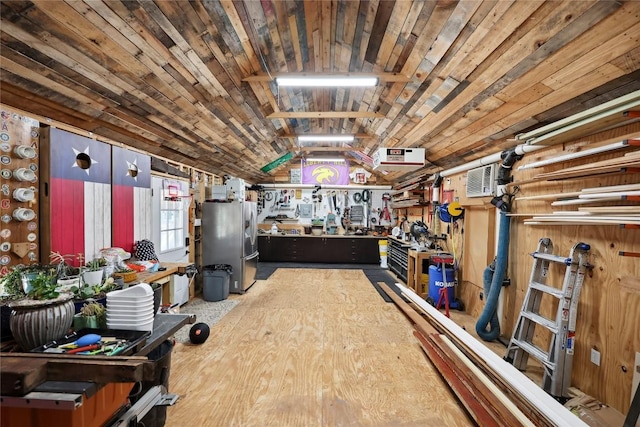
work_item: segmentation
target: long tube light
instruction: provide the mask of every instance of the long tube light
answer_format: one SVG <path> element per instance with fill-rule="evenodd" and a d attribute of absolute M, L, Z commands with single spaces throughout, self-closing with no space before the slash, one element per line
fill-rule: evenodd
<path fill-rule="evenodd" d="M 319 158 L 311 157 L 306 159 L 307 162 L 319 162 L 328 163 L 332 162 L 337 163 L 343 163 L 346 161 L 345 158 Z"/>
<path fill-rule="evenodd" d="M 308 142 L 353 142 L 355 138 L 354 135 L 301 135 L 297 137 L 299 143 Z"/>
<path fill-rule="evenodd" d="M 362 190 L 366 189 L 375 190 L 391 190 L 393 186 L 389 185 L 358 185 L 354 184 L 344 185 L 332 185 L 324 184 L 320 186 L 323 189 L 350 190 Z M 314 189 L 318 186 L 315 184 L 295 184 L 283 183 L 279 184 L 269 183 L 263 183 L 261 184 L 257 184 L 265 188 L 276 189 Z"/>
<path fill-rule="evenodd" d="M 378 83 L 378 78 L 376 77 L 339 76 L 316 76 L 312 77 L 308 76 L 301 76 L 297 77 L 276 77 L 275 81 L 278 86 L 289 87 L 367 87 L 376 86 Z"/>

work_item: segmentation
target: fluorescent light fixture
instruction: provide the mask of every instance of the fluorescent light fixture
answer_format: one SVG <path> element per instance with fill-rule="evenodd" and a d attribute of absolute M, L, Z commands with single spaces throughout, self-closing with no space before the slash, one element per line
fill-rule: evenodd
<path fill-rule="evenodd" d="M 342 158 L 306 158 L 307 163 L 308 162 L 324 162 L 328 163 L 332 162 L 337 163 L 344 163 L 346 159 Z"/>
<path fill-rule="evenodd" d="M 278 86 L 299 87 L 370 87 L 378 84 L 378 77 L 339 76 L 319 76 L 315 77 L 305 76 L 299 76 L 297 77 L 276 77 L 275 81 Z"/>
<path fill-rule="evenodd" d="M 297 137 L 299 143 L 308 142 L 354 142 L 354 135 L 301 135 Z"/>

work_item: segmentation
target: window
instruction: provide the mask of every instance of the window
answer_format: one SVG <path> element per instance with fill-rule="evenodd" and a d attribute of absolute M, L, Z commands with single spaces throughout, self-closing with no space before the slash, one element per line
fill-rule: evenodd
<path fill-rule="evenodd" d="M 171 189 L 163 188 L 162 193 L 160 217 L 160 251 L 164 252 L 184 247 L 185 227 L 183 201 L 179 199 L 172 198 L 170 194 Z"/>

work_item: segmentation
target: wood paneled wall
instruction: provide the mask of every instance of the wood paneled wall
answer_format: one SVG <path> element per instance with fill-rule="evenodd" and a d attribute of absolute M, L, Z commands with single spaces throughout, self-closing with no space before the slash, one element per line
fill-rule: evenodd
<path fill-rule="evenodd" d="M 39 145 L 38 140 L 39 122 L 12 109 L 0 105 L 0 173 L 1 185 L 0 208 L 0 276 L 7 274 L 11 267 L 21 264 L 30 264 L 39 262 L 39 248 L 41 231 L 38 226 L 38 219 L 40 215 L 38 199 L 38 184 L 40 179 L 39 160 Z M 32 172 L 34 177 L 33 181 L 21 180 L 21 175 L 16 172 L 21 169 Z M 36 156 L 20 155 L 15 151 L 19 146 L 35 150 L 29 153 Z M 20 190 L 30 192 L 31 200 L 26 197 L 18 197 L 16 190 Z M 35 217 L 29 220 L 28 216 L 22 217 L 17 213 L 23 211 Z"/>
<path fill-rule="evenodd" d="M 550 237 L 554 244 L 554 253 L 568 255 L 572 246 L 580 240 L 591 245 L 590 261 L 595 267 L 585 281 L 579 301 L 576 346 L 572 376 L 573 385 L 623 413 L 627 411 L 630 403 L 635 354 L 640 351 L 640 293 L 633 293 L 620 284 L 629 283 L 637 285 L 640 278 L 640 263 L 637 258 L 620 256 L 619 251 L 640 252 L 640 229 L 622 229 L 617 225 L 587 225 L 533 226 L 523 224 L 526 217 L 514 216 L 511 222 L 511 235 L 508 276 L 513 284 L 504 289 L 504 307 L 501 320 L 503 337 L 509 339 L 521 307 L 531 271 L 532 258 L 529 254 L 535 251 L 539 238 Z M 532 169 L 517 171 L 518 166 L 559 155 L 586 149 L 634 136 L 640 137 L 640 126 L 633 124 L 593 135 L 579 140 L 530 153 L 513 167 L 514 184 L 520 183 L 518 195 L 523 197 L 547 194 L 575 192 L 587 188 L 640 183 L 640 173 L 620 173 L 554 181 L 534 180 L 535 175 L 570 167 L 618 157 L 638 148 L 630 148 Z M 482 288 L 482 272 L 494 255 L 495 209 L 490 203 L 490 197 L 470 199 L 465 198 L 465 173 L 452 177 L 444 183 L 445 189 L 455 189 L 455 195 L 465 207 L 465 255 L 461 266 L 462 282 L 458 290 L 470 314 L 478 317 L 485 305 L 479 301 L 479 292 Z M 515 200 L 512 212 L 518 214 L 537 214 L 563 210 L 577 210 L 576 206 L 552 206 L 549 200 Z M 601 352 L 601 363 L 599 367 L 589 361 L 592 347 Z M 628 201 L 592 204 L 599 206 L 636 205 L 640 213 L 640 203 Z"/>

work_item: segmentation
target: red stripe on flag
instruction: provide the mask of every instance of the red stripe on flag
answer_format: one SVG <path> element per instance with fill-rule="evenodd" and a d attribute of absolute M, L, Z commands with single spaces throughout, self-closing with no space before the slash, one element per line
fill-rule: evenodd
<path fill-rule="evenodd" d="M 64 255 L 71 254 L 74 258 L 80 253 L 84 253 L 85 249 L 84 244 L 84 232 L 85 228 L 84 219 L 84 182 L 81 181 L 50 177 L 50 184 L 51 218 L 51 250 Z M 43 254 L 45 257 L 49 254 Z"/>
<path fill-rule="evenodd" d="M 118 185 L 112 185 L 112 246 L 122 248 L 128 252 L 133 252 L 134 226 L 134 187 Z"/>

